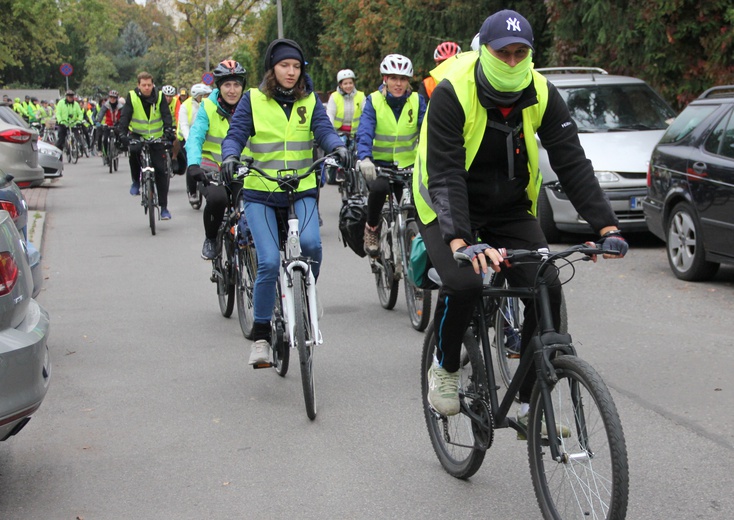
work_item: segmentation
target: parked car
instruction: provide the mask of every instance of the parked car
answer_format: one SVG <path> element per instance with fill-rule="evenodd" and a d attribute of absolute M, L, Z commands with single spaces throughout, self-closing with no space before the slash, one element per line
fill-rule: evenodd
<path fill-rule="evenodd" d="M 0 110 L 0 165 L 8 174 L 12 175 L 19 187 L 33 187 L 42 184 L 44 180 L 44 172 L 38 161 L 38 133 L 22 120 L 6 105 L 1 105 Z"/>
<path fill-rule="evenodd" d="M 41 269 L 41 256 L 32 243 L 27 241 L 28 211 L 25 199 L 21 191 L 13 181 L 11 176 L 7 175 L 0 168 L 0 209 L 4 210 L 8 212 L 18 231 L 26 242 L 29 263 L 34 281 L 32 296 L 35 298 L 41 290 L 43 283 L 43 277 Z"/>
<path fill-rule="evenodd" d="M 33 283 L 25 249 L 26 242 L 19 233 L 8 212 L 0 209 L 0 441 L 6 440 L 20 431 L 28 422 L 35 411 L 40 407 L 48 388 L 51 372 L 51 366 L 47 342 L 50 324 L 48 314 L 31 296 Z"/>
<path fill-rule="evenodd" d="M 711 279 L 717 271 L 720 263 L 734 263 L 734 85 L 710 88 L 689 104 L 675 120 L 653 151 L 648 174 L 648 194 L 643 203 L 644 214 L 651 232 L 665 241 L 669 265 L 677 278 L 690 281 Z"/>
<path fill-rule="evenodd" d="M 546 68 L 537 69 L 556 87 L 566 103 L 578 128 L 580 142 L 594 167 L 596 178 L 609 199 L 623 231 L 628 232 L 648 231 L 642 209 L 642 200 L 646 194 L 646 173 L 651 151 L 675 116 L 673 109 L 649 86 L 641 79 L 625 76 L 611 75 L 602 69 L 586 67 Z M 540 145 L 539 167 L 544 179 L 538 202 L 538 216 L 542 230 L 551 243 L 560 240 L 560 232 L 588 233 L 593 231 L 571 204 L 550 164 L 547 153 Z"/>
<path fill-rule="evenodd" d="M 63 158 L 61 150 L 55 146 L 44 141 L 38 138 L 38 164 L 42 167 L 45 178 L 57 178 L 63 176 Z M 8 106 L 0 105 L 0 118 L 15 125 L 30 128 L 29 125 Z"/>

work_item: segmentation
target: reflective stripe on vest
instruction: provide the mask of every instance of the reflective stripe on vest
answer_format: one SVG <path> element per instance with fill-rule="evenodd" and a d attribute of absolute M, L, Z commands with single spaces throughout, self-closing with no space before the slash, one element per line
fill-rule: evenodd
<path fill-rule="evenodd" d="M 222 143 L 227 134 L 229 127 L 229 120 L 221 116 L 217 111 L 216 103 L 207 98 L 202 100 L 200 107 L 204 109 L 208 117 L 209 125 L 202 147 L 202 158 L 207 159 L 221 166 L 222 160 Z"/>
<path fill-rule="evenodd" d="M 473 59 L 457 60 L 444 78 L 451 83 L 464 112 L 465 120 L 463 130 L 464 146 L 466 150 L 465 169 L 468 171 L 479 150 L 487 125 L 487 110 L 482 107 L 478 99 L 474 73 L 478 53 Z M 537 201 L 542 181 L 538 165 L 538 145 L 535 135 L 541 123 L 548 101 L 548 88 L 546 78 L 533 70 L 533 81 L 539 102 L 523 109 L 522 116 L 526 149 L 528 157 L 529 181 L 526 189 L 528 197 L 532 204 L 530 212 L 537 215 Z M 422 223 L 426 225 L 437 218 L 428 193 L 428 173 L 426 169 L 427 145 L 427 123 L 422 126 L 418 155 L 413 176 L 413 193 L 415 205 Z"/>
<path fill-rule="evenodd" d="M 157 100 L 155 106 L 151 107 L 149 116 L 146 116 L 142 101 L 134 90 L 129 92 L 133 110 L 131 120 L 129 126 L 130 131 L 139 135 L 144 139 L 153 139 L 163 137 L 163 122 L 160 114 L 160 110 L 162 94 L 159 90 Z"/>
<path fill-rule="evenodd" d="M 353 99 L 354 109 L 351 124 L 351 134 L 356 135 L 357 128 L 358 128 L 364 102 L 366 97 L 363 91 L 357 91 Z M 337 93 L 334 97 L 336 108 L 336 112 L 333 125 L 337 131 L 344 125 L 345 103 L 344 96 Z"/>
<path fill-rule="evenodd" d="M 383 161 L 389 163 L 398 163 L 398 167 L 404 168 L 414 164 L 416 155 L 416 143 L 418 136 L 419 97 L 414 91 L 408 98 L 402 109 L 399 120 L 396 121 L 394 114 L 381 92 L 375 92 L 369 95 L 376 114 L 376 122 L 375 135 L 372 148 L 372 156 L 374 160 Z"/>
<path fill-rule="evenodd" d="M 276 176 L 278 170 L 293 169 L 302 174 L 313 164 L 313 135 L 311 129 L 311 122 L 316 100 L 315 94 L 311 93 L 308 97 L 295 102 L 292 107 L 290 118 L 286 120 L 286 114 L 278 102 L 267 98 L 258 88 L 251 88 L 250 95 L 253 123 L 256 133 L 249 138 L 248 147 L 254 161 L 254 165 L 272 176 Z M 264 179 L 253 171 L 245 179 L 244 188 L 262 191 L 281 191 L 275 182 Z M 308 178 L 301 180 L 297 192 L 305 191 L 316 187 L 316 175 L 310 175 Z"/>

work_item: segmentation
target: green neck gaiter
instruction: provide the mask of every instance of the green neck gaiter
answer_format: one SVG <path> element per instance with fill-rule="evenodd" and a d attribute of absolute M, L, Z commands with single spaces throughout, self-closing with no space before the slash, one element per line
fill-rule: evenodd
<path fill-rule="evenodd" d="M 532 80 L 532 70 L 533 68 L 532 55 L 531 51 L 526 58 L 513 67 L 494 56 L 484 45 L 480 49 L 480 62 L 482 70 L 492 87 L 500 92 L 519 92 L 529 86 Z"/>

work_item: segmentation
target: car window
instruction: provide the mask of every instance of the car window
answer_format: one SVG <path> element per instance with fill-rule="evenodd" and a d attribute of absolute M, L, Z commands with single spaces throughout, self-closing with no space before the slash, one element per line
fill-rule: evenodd
<path fill-rule="evenodd" d="M 559 91 L 564 99 L 575 122 L 581 132 L 594 132 L 667 129 L 667 121 L 675 117 L 675 113 L 654 91 L 644 84 L 632 84 L 630 85 L 608 85 L 573 87 L 559 87 Z"/>
<path fill-rule="evenodd" d="M 20 117 L 9 107 L 5 106 L 0 106 L 0 120 L 8 124 L 25 127 L 28 128 L 28 124 Z"/>
<path fill-rule="evenodd" d="M 727 125 L 730 119 L 729 114 L 726 114 L 718 123 L 704 143 L 704 150 L 713 154 L 720 154 L 720 146 L 727 128 Z"/>
<path fill-rule="evenodd" d="M 717 152 L 713 152 L 728 158 L 734 158 L 734 116 L 733 118 L 731 109 L 728 114 L 722 120 L 714 131 L 714 133 L 720 130 L 719 134 L 715 139 L 720 142 L 720 145 Z M 713 132 L 709 139 L 715 138 Z"/>
<path fill-rule="evenodd" d="M 683 111 L 674 121 L 660 140 L 660 144 L 672 143 L 679 141 L 685 137 L 691 132 L 719 106 L 716 105 L 688 105 Z"/>

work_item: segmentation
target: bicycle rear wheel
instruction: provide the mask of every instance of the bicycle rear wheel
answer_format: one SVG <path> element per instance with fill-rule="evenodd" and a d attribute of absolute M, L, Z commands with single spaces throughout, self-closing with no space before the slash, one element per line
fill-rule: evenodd
<path fill-rule="evenodd" d="M 492 340 L 492 346 L 496 349 L 498 370 L 505 387 L 509 386 L 520 362 L 520 347 L 522 328 L 524 320 L 524 305 L 518 297 L 504 297 L 499 299 L 499 304 L 494 319 L 494 336 Z M 559 332 L 565 334 L 568 330 L 568 318 L 565 297 L 562 291 L 561 310 L 561 319 Z M 506 280 L 503 287 L 508 287 Z"/>
<path fill-rule="evenodd" d="M 218 253 L 214 261 L 218 272 L 217 279 L 217 292 L 220 310 L 221 314 L 228 319 L 233 313 L 235 297 L 235 284 L 231 273 L 233 246 L 231 235 L 228 226 L 221 226 L 217 236 L 218 244 Z"/>
<path fill-rule="evenodd" d="M 404 282 L 406 301 L 412 327 L 418 331 L 424 331 L 430 321 L 432 296 L 431 291 L 421 289 L 415 286 L 409 281 L 407 276 L 404 276 Z M 410 263 L 410 254 L 412 242 L 418 233 L 418 226 L 413 220 L 406 225 L 404 248 L 405 247 L 407 263 Z M 406 265 L 405 273 L 408 270 Z"/>
<path fill-rule="evenodd" d="M 71 148 L 71 155 L 72 161 L 75 165 L 77 163 L 80 155 L 79 148 L 78 140 L 74 137 L 72 135 Z"/>
<path fill-rule="evenodd" d="M 152 235 L 156 235 L 156 222 L 155 199 L 155 189 L 154 180 L 151 174 L 146 180 L 146 198 L 145 202 L 149 219 L 149 223 Z"/>
<path fill-rule="evenodd" d="M 303 273 L 299 271 L 293 271 L 293 290 L 295 314 L 294 338 L 299 354 L 302 384 L 307 415 L 312 421 L 316 416 L 315 387 L 313 369 L 313 359 L 315 340 L 311 323 L 306 285 Z"/>
<path fill-rule="evenodd" d="M 107 151 L 107 157 L 108 161 L 109 173 L 113 173 L 113 171 L 117 171 L 117 165 L 116 167 L 117 159 L 117 155 L 116 148 L 114 142 L 114 137 L 110 137 L 108 146 Z"/>
<path fill-rule="evenodd" d="M 254 319 L 253 292 L 257 269 L 257 256 L 256 251 L 253 245 L 249 244 L 244 246 L 237 247 L 237 265 L 236 296 L 239 323 L 244 336 L 248 339 L 252 339 Z"/>
<path fill-rule="evenodd" d="M 286 375 L 289 367 L 290 347 L 288 343 L 285 339 L 285 323 L 284 319 L 282 294 L 279 279 L 276 283 L 276 296 L 273 313 L 271 320 L 271 342 L 273 354 L 273 363 L 277 373 L 282 377 Z"/>
<path fill-rule="evenodd" d="M 570 436 L 559 439 L 560 461 L 552 460 L 544 424 L 543 400 L 539 382 L 534 387 L 531 399 L 528 426 L 529 465 L 536 496 L 544 519 L 563 519 L 575 517 L 609 519 L 625 519 L 628 501 L 629 473 L 626 447 L 621 422 L 611 395 L 603 380 L 588 363 L 574 356 L 562 355 L 552 361 L 559 380 L 550 390 L 553 415 L 558 428 L 568 428 Z"/>
<path fill-rule="evenodd" d="M 392 249 L 392 239 L 388 221 L 383 215 L 380 227 L 380 252 L 377 261 L 377 270 L 375 274 L 378 296 L 382 307 L 388 310 L 393 309 L 397 301 L 399 286 L 399 281 L 395 276 L 395 268 L 394 255 Z"/>
<path fill-rule="evenodd" d="M 67 137 L 65 144 L 65 150 L 64 150 L 68 164 L 72 162 L 72 144 L 71 140 Z"/>
<path fill-rule="evenodd" d="M 437 343 L 433 321 L 426 330 L 421 363 L 421 382 L 423 410 L 430 439 L 434 450 L 441 464 L 450 475 L 463 479 L 471 477 L 481 467 L 486 451 L 492 445 L 493 435 L 491 414 L 482 397 L 489 389 L 480 348 L 471 328 L 466 331 L 462 344 L 459 386 L 459 394 L 466 408 L 486 420 L 486 427 L 480 427 L 467 416 L 463 405 L 461 413 L 448 417 L 438 414 L 428 403 L 428 371 L 434 361 Z"/>

